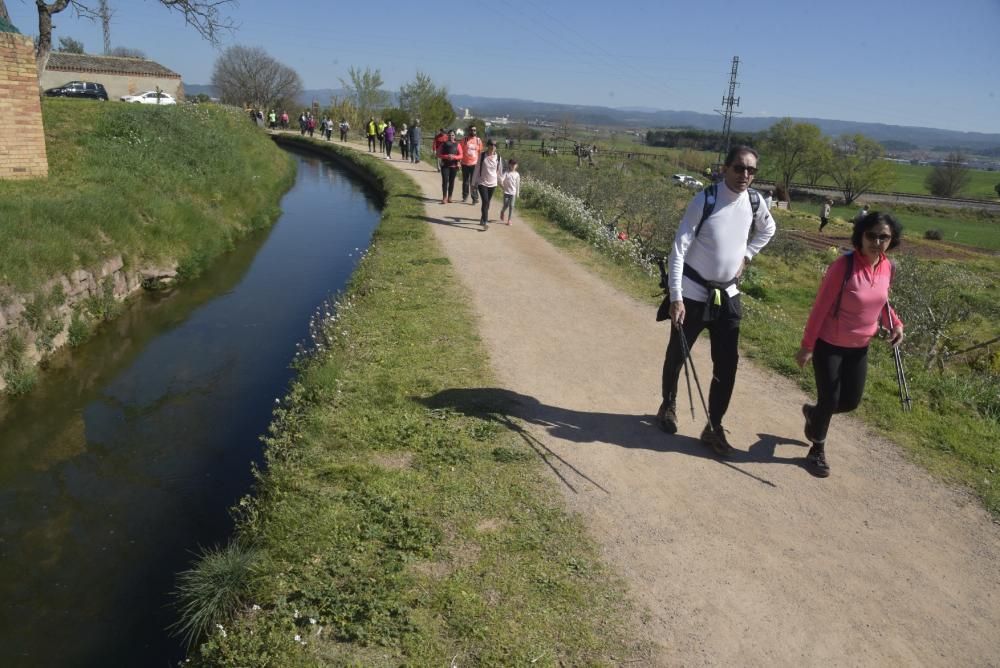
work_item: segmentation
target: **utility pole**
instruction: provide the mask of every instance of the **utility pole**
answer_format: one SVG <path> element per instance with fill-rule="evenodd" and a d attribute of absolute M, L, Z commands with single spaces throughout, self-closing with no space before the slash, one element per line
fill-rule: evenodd
<path fill-rule="evenodd" d="M 722 114 L 724 119 L 723 128 L 723 138 L 717 163 L 716 170 L 720 171 L 724 159 L 730 148 L 730 138 L 732 119 L 733 115 L 742 112 L 734 111 L 734 107 L 738 107 L 740 103 L 740 97 L 734 97 L 735 90 L 738 85 L 737 76 L 739 65 L 739 56 L 734 56 L 732 60 L 731 74 L 729 84 L 728 94 L 723 97 L 722 103 L 723 109 L 717 109 L 716 112 Z"/>
<path fill-rule="evenodd" d="M 108 4 L 108 0 L 100 0 L 98 14 L 101 19 L 103 31 L 104 47 L 104 54 L 107 55 L 111 52 L 111 39 L 110 35 L 111 19 L 113 13 Z"/>

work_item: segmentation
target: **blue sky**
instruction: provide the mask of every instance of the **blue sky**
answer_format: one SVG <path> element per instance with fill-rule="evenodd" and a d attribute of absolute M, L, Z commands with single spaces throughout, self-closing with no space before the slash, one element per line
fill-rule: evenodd
<path fill-rule="evenodd" d="M 412 79 L 418 68 L 453 93 L 623 107 L 634 106 L 713 113 L 727 90 L 732 57 L 739 56 L 740 110 L 746 115 L 813 117 L 1000 133 L 1000 0 L 957 0 L 925 3 L 912 0 L 842 0 L 826 3 L 785 0 L 690 2 L 627 0 L 586 4 L 564 0 L 470 0 L 454 3 L 384 0 L 380 3 L 303 0 L 243 0 L 225 10 L 240 25 L 236 33 L 223 35 L 223 45 L 261 46 L 273 57 L 299 71 L 306 88 L 336 88 L 350 65 L 379 68 L 390 90 Z M 218 52 L 155 0 L 113 0 L 112 44 L 139 48 L 192 83 L 208 83 Z M 99 53 L 103 43 L 100 26 L 77 18 L 68 10 L 55 17 L 54 41 L 66 35 L 81 40 L 89 52 Z M 13 21 L 25 35 L 38 32 L 33 0 L 6 0 Z"/>

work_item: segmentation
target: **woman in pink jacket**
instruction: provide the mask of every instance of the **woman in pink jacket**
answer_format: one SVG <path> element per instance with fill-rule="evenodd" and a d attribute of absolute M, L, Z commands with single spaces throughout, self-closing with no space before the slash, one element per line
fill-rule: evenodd
<path fill-rule="evenodd" d="M 852 237 L 854 251 L 837 259 L 827 269 L 810 313 L 796 361 L 800 367 L 812 361 L 817 389 L 817 404 L 804 404 L 805 436 L 813 444 L 807 456 L 807 469 L 816 476 L 827 477 L 830 470 L 825 457 L 825 441 L 832 414 L 852 411 L 860 404 L 866 380 L 868 344 L 881 326 L 890 331 L 890 345 L 899 345 L 903 337 L 903 325 L 887 302 L 893 269 L 885 253 L 900 244 L 901 226 L 891 215 L 872 212 L 855 222 Z"/>

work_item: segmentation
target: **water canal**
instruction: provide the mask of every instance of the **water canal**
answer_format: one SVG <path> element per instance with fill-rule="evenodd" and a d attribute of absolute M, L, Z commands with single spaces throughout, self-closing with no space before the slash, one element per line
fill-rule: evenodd
<path fill-rule="evenodd" d="M 311 314 L 324 299 L 344 287 L 380 218 L 374 194 L 339 168 L 315 157 L 292 153 L 299 166 L 296 183 L 282 201 L 282 216 L 272 228 L 244 241 L 203 276 L 168 293 L 145 296 L 130 303 L 122 316 L 47 372 L 30 395 L 0 403 L 0 666 L 173 666 L 183 653 L 178 641 L 163 630 L 177 618 L 169 603 L 176 573 L 187 568 L 197 548 L 226 542 L 232 528 L 228 507 L 250 489 L 251 463 L 261 461 L 260 434 L 265 432 L 276 397 L 285 393 L 296 344 L 304 339 Z"/>

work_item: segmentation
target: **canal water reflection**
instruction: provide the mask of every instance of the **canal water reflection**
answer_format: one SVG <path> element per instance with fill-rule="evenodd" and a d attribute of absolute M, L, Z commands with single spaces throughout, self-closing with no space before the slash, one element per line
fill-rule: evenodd
<path fill-rule="evenodd" d="M 177 641 L 163 631 L 176 618 L 169 599 L 176 573 L 188 566 L 197 548 L 225 542 L 232 528 L 228 508 L 249 489 L 251 463 L 261 461 L 260 435 L 265 432 L 276 397 L 284 393 L 296 344 L 306 336 L 309 317 L 322 301 L 345 286 L 379 219 L 375 195 L 340 169 L 314 157 L 292 153 L 299 166 L 296 183 L 282 201 L 282 216 L 272 228 L 243 241 L 202 277 L 166 294 L 148 295 L 129 304 L 124 314 L 90 341 L 53 364 L 30 395 L 0 404 L 0 666 L 166 666 L 184 655 Z"/>

